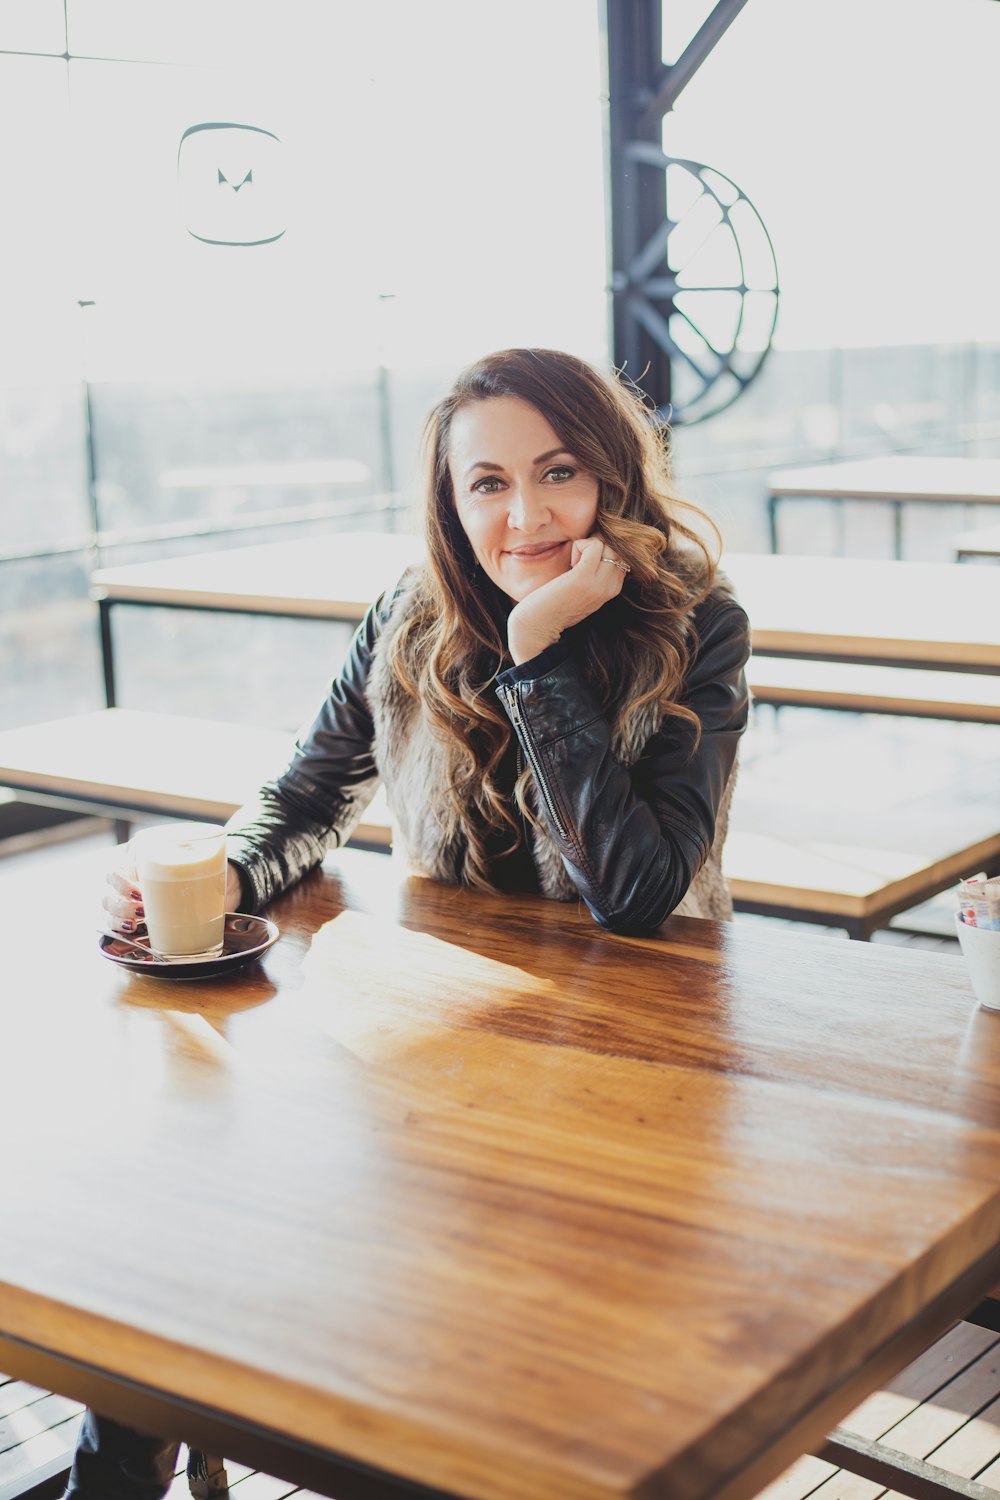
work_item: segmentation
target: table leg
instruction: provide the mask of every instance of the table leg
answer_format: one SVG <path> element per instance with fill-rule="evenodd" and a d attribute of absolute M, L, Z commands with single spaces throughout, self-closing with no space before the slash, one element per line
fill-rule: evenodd
<path fill-rule="evenodd" d="M 893 508 L 894 542 L 894 558 L 902 561 L 903 551 L 903 502 L 899 500 L 891 501 Z"/>
<path fill-rule="evenodd" d="M 845 501 L 842 497 L 834 501 L 836 508 L 836 523 L 838 556 L 845 556 L 847 552 L 847 534 Z"/>
<path fill-rule="evenodd" d="M 100 635 L 106 704 L 110 708 L 115 707 L 116 701 L 113 646 L 110 612 L 111 604 L 106 598 L 98 601 Z"/>
<path fill-rule="evenodd" d="M 768 520 L 771 554 L 777 554 L 779 550 L 778 525 L 777 512 L 779 497 L 771 493 L 768 497 Z"/>

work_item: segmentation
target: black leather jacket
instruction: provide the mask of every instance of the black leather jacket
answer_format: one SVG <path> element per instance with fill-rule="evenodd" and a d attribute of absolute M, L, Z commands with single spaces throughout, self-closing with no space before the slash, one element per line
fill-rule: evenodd
<path fill-rule="evenodd" d="M 748 693 L 743 670 L 749 655 L 749 625 L 743 610 L 725 592 L 715 592 L 695 611 L 694 624 L 698 645 L 684 686 L 683 701 L 696 711 L 702 726 L 699 747 L 691 754 L 692 733 L 682 721 L 669 719 L 650 737 L 636 763 L 627 769 L 612 752 L 611 730 L 567 640 L 498 676 L 497 693 L 513 724 L 523 755 L 533 769 L 540 807 L 573 886 L 601 926 L 617 932 L 655 929 L 683 897 L 712 847 L 718 813 L 748 717 Z M 365 693 L 373 646 L 393 604 L 384 598 L 368 611 L 313 723 L 298 739 L 289 766 L 229 822 L 229 853 L 243 877 L 245 909 L 258 910 L 347 838 L 378 785 L 373 719 Z"/>

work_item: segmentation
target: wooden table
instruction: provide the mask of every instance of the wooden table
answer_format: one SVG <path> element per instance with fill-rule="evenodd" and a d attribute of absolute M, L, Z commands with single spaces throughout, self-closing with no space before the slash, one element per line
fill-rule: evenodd
<path fill-rule="evenodd" d="M 751 620 L 754 654 L 854 662 L 958 672 L 1000 673 L 1000 612 L 995 573 L 954 563 L 925 563 L 762 554 L 727 554 L 723 563 Z"/>
<path fill-rule="evenodd" d="M 612 1497 L 747 1498 L 996 1283 L 1000 1253 L 1000 1016 L 977 1010 L 960 959 L 674 918 L 656 940 L 607 937 L 578 909 L 527 897 L 491 898 L 404 876 L 383 858 L 343 851 L 272 908 L 284 935 L 260 965 L 227 982 L 171 984 L 126 975 L 98 956 L 93 928 L 98 875 L 90 859 L 2 879 L 9 943 L 0 998 L 0 1092 L 9 1129 L 0 1197 L 0 1369 L 345 1500 L 418 1493 L 496 1500 L 608 1500 Z"/>
<path fill-rule="evenodd" d="M 752 621 L 754 650 L 756 654 L 927 667 L 937 670 L 1000 672 L 1000 612 L 997 608 L 995 574 L 956 565 L 728 553 L 723 562 Z M 109 706 L 115 702 L 109 609 L 118 603 L 357 621 L 382 590 L 393 585 L 422 550 L 420 539 L 404 534 L 333 533 L 327 536 L 96 571 L 92 578 L 93 592 L 101 607 Z"/>
<path fill-rule="evenodd" d="M 332 533 L 328 535 L 96 570 L 91 576 L 91 593 L 99 605 L 106 702 L 111 708 L 116 702 L 111 608 L 121 604 L 357 622 L 381 591 L 392 586 L 421 550 L 420 543 L 410 533 Z"/>
<path fill-rule="evenodd" d="M 816 498 L 842 502 L 846 500 L 876 501 L 893 507 L 894 557 L 902 558 L 904 504 L 913 503 L 1000 505 L 1000 459 L 931 456 L 889 455 L 863 459 L 835 462 L 775 471 L 768 477 L 768 507 L 771 550 L 779 551 L 778 506 L 783 497 Z"/>

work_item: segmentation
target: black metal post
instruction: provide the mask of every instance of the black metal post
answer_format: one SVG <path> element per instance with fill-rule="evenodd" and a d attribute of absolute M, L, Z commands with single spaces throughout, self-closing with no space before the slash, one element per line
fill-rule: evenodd
<path fill-rule="evenodd" d="M 627 378 L 637 382 L 668 420 L 671 403 L 671 356 L 646 325 L 652 318 L 644 294 L 651 269 L 647 264 L 634 286 L 636 256 L 669 221 L 662 166 L 637 160 L 636 145 L 653 146 L 659 154 L 663 147 L 663 119 L 748 0 L 717 0 L 705 21 L 672 66 L 663 64 L 663 0 L 605 0 L 609 92 L 608 129 L 610 240 L 614 362 Z M 667 296 L 656 319 L 661 329 L 668 327 L 671 302 Z M 666 269 L 665 238 L 662 259 Z"/>
<path fill-rule="evenodd" d="M 715 6 L 674 63 L 661 68 L 658 79 L 654 85 L 655 91 L 642 116 L 642 123 L 649 123 L 662 130 L 662 117 L 673 109 L 679 95 L 749 0 L 717 0 Z"/>
<path fill-rule="evenodd" d="M 655 80 L 662 71 L 662 23 L 661 0 L 606 0 L 608 50 L 610 199 L 614 361 L 627 378 L 637 382 L 661 409 L 670 403 L 670 357 L 630 313 L 627 269 L 640 249 L 664 220 L 662 180 L 628 159 L 626 146 L 638 140 L 662 146 L 662 116 L 647 114 Z"/>

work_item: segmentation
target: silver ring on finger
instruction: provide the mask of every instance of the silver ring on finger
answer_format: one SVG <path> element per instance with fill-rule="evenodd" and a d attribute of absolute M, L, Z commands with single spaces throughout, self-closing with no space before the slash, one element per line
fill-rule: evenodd
<path fill-rule="evenodd" d="M 607 555 L 603 555 L 601 561 L 612 565 L 619 569 L 622 573 L 627 575 L 631 570 L 630 565 L 622 560 Z"/>

